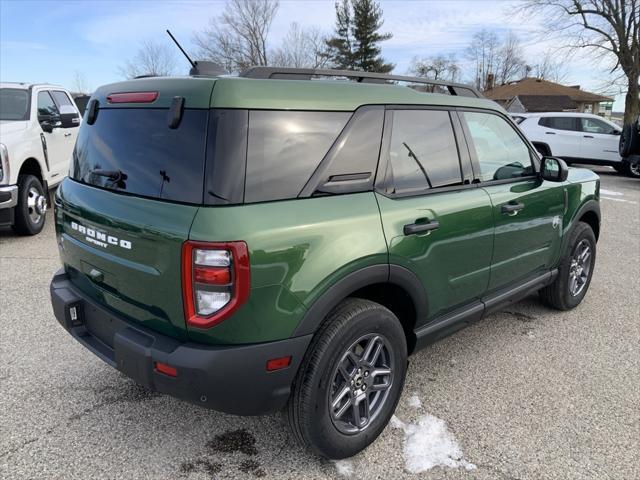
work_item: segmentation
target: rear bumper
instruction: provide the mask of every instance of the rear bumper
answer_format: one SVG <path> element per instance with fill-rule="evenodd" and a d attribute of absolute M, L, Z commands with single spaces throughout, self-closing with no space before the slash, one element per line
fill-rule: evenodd
<path fill-rule="evenodd" d="M 87 298 L 72 285 L 65 273 L 61 270 L 51 280 L 50 291 L 54 313 L 59 322 L 73 337 L 103 360 L 138 383 L 158 392 L 168 394 L 201 406 L 237 415 L 255 415 L 268 413 L 284 407 L 289 396 L 292 382 L 312 335 L 268 343 L 225 347 L 216 347 L 177 340 L 131 323 Z M 267 360 L 292 355 L 291 363 L 288 368 L 272 372 L 266 372 Z M 162 362 L 177 369 L 177 377 L 171 377 L 155 371 L 155 362 Z M 71 318 L 71 307 L 76 307 L 76 319 Z"/>

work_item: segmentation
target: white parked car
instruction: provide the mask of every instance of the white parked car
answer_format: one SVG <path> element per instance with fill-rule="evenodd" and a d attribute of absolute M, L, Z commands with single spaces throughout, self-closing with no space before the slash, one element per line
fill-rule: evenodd
<path fill-rule="evenodd" d="M 629 168 L 629 161 L 620 156 L 618 146 L 622 129 L 615 124 L 599 116 L 585 113 L 565 112 L 547 112 L 543 113 L 523 114 L 512 115 L 514 119 L 524 133 L 542 155 L 559 157 L 565 160 L 568 164 L 575 163 L 612 166 L 621 173 L 634 174 Z"/>
<path fill-rule="evenodd" d="M 0 226 L 12 225 L 17 234 L 34 235 L 42 230 L 48 205 L 48 189 L 59 183 L 67 174 L 81 119 L 79 112 L 68 91 L 59 86 L 40 84 L 31 85 L 22 83 L 0 83 Z"/>

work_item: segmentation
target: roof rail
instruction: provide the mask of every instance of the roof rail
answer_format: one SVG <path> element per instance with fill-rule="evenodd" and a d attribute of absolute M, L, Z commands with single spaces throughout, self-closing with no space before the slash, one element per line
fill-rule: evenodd
<path fill-rule="evenodd" d="M 452 95 L 482 98 L 482 96 L 474 87 L 467 85 L 419 77 L 406 76 L 385 74 L 361 71 L 345 70 L 298 68 L 285 68 L 262 66 L 251 67 L 240 74 L 240 77 L 256 79 L 277 79 L 310 80 L 314 77 L 318 76 L 331 77 L 343 77 L 352 78 L 361 83 L 380 83 L 384 84 L 393 81 L 398 81 L 438 86 L 446 88 L 448 92 Z"/>

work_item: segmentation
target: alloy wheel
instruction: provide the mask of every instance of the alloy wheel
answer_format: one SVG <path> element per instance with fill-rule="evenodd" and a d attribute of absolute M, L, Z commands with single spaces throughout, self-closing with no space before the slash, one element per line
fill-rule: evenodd
<path fill-rule="evenodd" d="M 343 354 L 333 372 L 328 401 L 331 419 L 336 428 L 344 434 L 356 434 L 366 429 L 378 415 L 389 396 L 389 392 L 393 382 L 393 350 L 388 340 L 382 334 L 368 334 L 362 336 L 351 345 Z"/>
<path fill-rule="evenodd" d="M 588 280 L 591 268 L 592 258 L 592 253 L 591 246 L 588 240 L 584 239 L 576 246 L 571 262 L 569 273 L 569 291 L 572 296 L 576 296 L 580 294 L 585 287 Z"/>

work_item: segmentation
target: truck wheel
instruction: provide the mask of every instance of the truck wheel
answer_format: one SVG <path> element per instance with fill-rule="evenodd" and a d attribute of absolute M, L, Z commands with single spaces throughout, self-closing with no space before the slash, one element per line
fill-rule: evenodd
<path fill-rule="evenodd" d="M 368 300 L 349 298 L 343 302 L 330 313 L 322 327 L 316 334 L 301 365 L 294 383 L 288 406 L 288 420 L 294 435 L 302 445 L 322 456 L 334 459 L 350 457 L 361 451 L 376 439 L 386 426 L 395 409 L 403 388 L 407 365 L 407 351 L 406 340 L 402 326 L 396 316 L 386 308 Z"/>
<path fill-rule="evenodd" d="M 45 222 L 45 216 L 47 208 L 47 198 L 42 185 L 38 178 L 32 175 L 19 175 L 18 180 L 18 202 L 15 212 L 15 222 L 13 226 L 13 231 L 20 235 L 33 235 L 37 234 L 43 229 Z"/>
<path fill-rule="evenodd" d="M 540 290 L 540 297 L 544 304 L 559 310 L 569 310 L 581 303 L 589 287 L 595 265 L 596 253 L 596 241 L 594 233 L 590 226 L 583 222 L 578 222 L 569 235 L 567 246 L 559 267 L 557 276 L 552 284 Z"/>
<path fill-rule="evenodd" d="M 640 155 L 635 155 L 630 157 L 623 160 L 622 163 L 623 173 L 631 177 L 636 178 L 640 178 Z"/>

